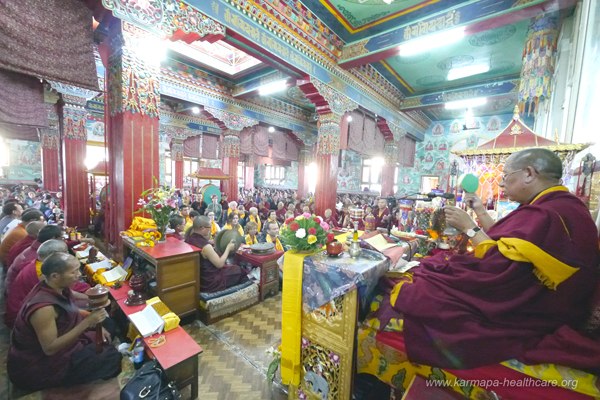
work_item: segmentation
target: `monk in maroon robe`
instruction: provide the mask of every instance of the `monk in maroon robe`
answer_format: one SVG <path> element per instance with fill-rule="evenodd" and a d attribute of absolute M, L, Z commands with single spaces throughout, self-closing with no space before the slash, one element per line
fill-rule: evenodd
<path fill-rule="evenodd" d="M 62 253 L 56 253 L 45 260 L 42 266 L 44 281 L 39 282 L 29 294 L 19 314 L 14 327 L 7 359 L 7 371 L 10 379 L 17 386 L 31 390 L 38 390 L 49 387 L 74 385 L 100 379 L 108 379 L 119 374 L 121 370 L 121 355 L 108 342 L 111 336 L 104 329 L 103 334 L 106 343 L 100 353 L 96 354 L 95 333 L 94 327 L 108 316 L 105 309 L 96 310 L 84 317 L 82 313 L 73 301 L 72 292 L 68 287 L 80 277 L 79 262 L 75 257 Z"/>
<path fill-rule="evenodd" d="M 226 265 L 226 261 L 230 254 L 235 251 L 237 244 L 233 241 L 228 244 L 223 254 L 220 256 L 209 242 L 211 224 L 209 218 L 205 216 L 200 216 L 195 218 L 191 228 L 186 234 L 185 241 L 190 244 L 202 249 L 201 253 L 200 272 L 200 293 L 207 293 L 217 292 L 244 282 L 248 280 L 246 273 L 237 265 Z"/>
<path fill-rule="evenodd" d="M 569 328 L 573 333 L 587 315 L 592 292 L 597 285 L 597 270 L 600 260 L 597 229 L 585 205 L 564 187 L 559 185 L 562 174 L 562 162 L 553 152 L 543 149 L 526 149 L 508 157 L 500 184 L 508 198 L 521 204 L 517 209 L 494 224 L 478 197 L 471 195 L 465 197 L 477 214 L 481 230 L 465 212 L 455 207 L 445 207 L 447 223 L 466 233 L 475 247 L 474 254 L 454 255 L 443 253 L 424 259 L 416 270 L 400 282 L 381 282 L 387 289 L 387 296 L 377 313 L 383 328 L 390 318 L 404 318 L 403 331 L 409 359 L 414 362 L 444 368 L 467 369 L 515 358 L 527 358 L 528 354 L 538 354 L 536 362 L 558 362 L 569 358 L 572 367 L 583 368 L 598 365 L 599 345 L 595 354 L 583 354 L 579 357 L 565 357 L 568 347 L 550 349 L 550 352 L 536 351 L 544 343 L 552 343 L 551 338 Z M 540 359 L 539 354 L 545 354 L 548 359 Z"/>

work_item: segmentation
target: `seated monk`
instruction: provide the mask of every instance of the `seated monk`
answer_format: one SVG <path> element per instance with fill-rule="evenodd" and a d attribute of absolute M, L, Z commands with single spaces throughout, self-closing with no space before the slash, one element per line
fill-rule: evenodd
<path fill-rule="evenodd" d="M 186 225 L 186 219 L 181 215 L 172 215 L 169 219 L 169 227 L 175 231 L 169 234 L 170 236 L 174 237 L 179 240 L 184 240 L 182 233 L 184 232 Z"/>
<path fill-rule="evenodd" d="M 36 285 L 26 298 L 15 322 L 7 359 L 7 370 L 10 380 L 17 386 L 31 390 L 38 390 L 51 387 L 72 385 L 90 382 L 97 379 L 108 379 L 118 375 L 121 370 L 121 355 L 113 346 L 109 345 L 110 334 L 103 329 L 105 344 L 101 352 L 97 354 L 95 340 L 95 325 L 105 320 L 108 316 L 105 309 L 96 310 L 84 316 L 74 302 L 73 293 L 68 287 L 80 278 L 79 261 L 74 257 L 64 253 L 56 253 L 47 258 L 42 265 L 43 280 Z"/>
<path fill-rule="evenodd" d="M 223 254 L 220 256 L 209 242 L 211 223 L 207 216 L 199 216 L 194 219 L 192 227 L 186 233 L 186 242 L 202 249 L 201 253 L 200 272 L 200 292 L 205 293 L 217 292 L 244 282 L 248 280 L 246 273 L 242 271 L 240 267 L 235 265 L 226 265 L 226 261 L 230 254 L 235 251 L 236 247 L 235 240 L 228 244 Z"/>
<path fill-rule="evenodd" d="M 60 226 L 54 225 L 45 225 L 39 232 L 35 241 L 17 257 L 7 271 L 5 286 L 6 294 L 10 291 L 12 284 L 23 268 L 35 260 L 37 256 L 37 251 L 42 244 L 47 241 L 53 239 L 62 239 L 63 234 L 63 230 Z M 33 222 L 28 225 L 29 227 Z"/>
<path fill-rule="evenodd" d="M 36 221 L 31 222 L 27 224 L 25 228 L 27 233 L 27 236 L 16 243 L 9 251 L 6 259 L 6 263 L 9 271 L 15 259 L 36 240 L 40 230 L 46 225 L 46 221 Z"/>
<path fill-rule="evenodd" d="M 5 322 L 11 328 L 24 300 L 32 289 L 42 278 L 41 266 L 44 259 L 57 252 L 64 253 L 68 253 L 68 248 L 65 242 L 59 239 L 53 239 L 45 242 L 40 246 L 37 252 L 37 258 L 26 264 L 13 281 L 10 287 L 7 287 L 6 297 L 7 299 L 6 305 Z M 86 283 L 78 280 L 72 284 L 70 288 L 74 292 L 73 296 L 76 300 L 86 306 L 88 299 L 84 293 L 90 286 Z"/>
<path fill-rule="evenodd" d="M 536 148 L 516 152 L 507 159 L 500 184 L 509 199 L 521 205 L 507 216 L 494 223 L 479 198 L 473 195 L 466 195 L 465 200 L 475 211 L 482 229 L 460 208 L 445 206 L 446 222 L 467 234 L 475 247 L 474 254 L 452 255 L 443 252 L 422 260 L 420 265 L 399 282 L 381 281 L 382 286 L 387 286 L 382 304 L 376 315 L 380 322 L 379 329 L 391 329 L 395 319 L 403 319 L 402 328 L 409 361 L 441 368 L 468 369 L 515 358 L 528 363 L 558 363 L 569 348 L 554 346 L 542 353 L 538 349 L 566 330 L 574 332 L 587 316 L 593 291 L 597 285 L 597 271 L 600 260 L 596 227 L 585 205 L 560 184 L 562 173 L 562 162 L 552 151 Z M 582 369 L 598 367 L 599 347 L 596 355 L 588 354 L 578 359 L 570 357 L 569 366 Z M 531 354 L 543 355 L 534 359 Z"/>
<path fill-rule="evenodd" d="M 333 214 L 331 209 L 326 209 L 324 213 L 324 217 L 323 220 L 332 228 L 339 228 L 339 225 L 337 219 Z"/>

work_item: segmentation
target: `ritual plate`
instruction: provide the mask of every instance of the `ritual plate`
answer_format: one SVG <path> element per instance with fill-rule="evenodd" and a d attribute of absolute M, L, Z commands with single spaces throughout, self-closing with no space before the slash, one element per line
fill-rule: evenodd
<path fill-rule="evenodd" d="M 275 247 L 273 243 L 268 243 L 264 242 L 266 243 L 260 243 L 251 245 L 250 248 L 252 252 L 252 253 L 259 254 L 269 254 L 274 252 L 275 251 Z"/>

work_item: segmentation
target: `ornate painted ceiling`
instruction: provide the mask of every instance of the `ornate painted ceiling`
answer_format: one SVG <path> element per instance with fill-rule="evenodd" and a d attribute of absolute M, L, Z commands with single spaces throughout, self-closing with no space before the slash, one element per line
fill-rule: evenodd
<path fill-rule="evenodd" d="M 347 96 L 365 110 L 380 116 L 418 139 L 432 121 L 463 118 L 467 109 L 446 110 L 444 106 L 449 101 L 486 97 L 488 103 L 472 110 L 474 116 L 511 113 L 518 100 L 524 54 L 544 58 L 556 49 L 543 40 L 557 37 L 562 19 L 572 13 L 577 0 L 474 0 L 452 1 L 430 0 L 183 0 L 138 0 L 131 3 L 151 4 L 162 32 L 173 30 L 180 20 L 168 18 L 178 12 L 177 7 L 196 10 L 204 21 L 217 25 L 218 40 L 179 42 L 171 47 L 170 62 L 162 68 L 175 80 L 176 76 L 191 77 L 200 83 L 212 82 L 220 100 L 236 109 L 246 109 L 266 115 L 271 111 L 280 113 L 268 123 L 289 114 L 296 121 L 286 129 L 309 124 L 302 130 L 314 132 L 314 106 L 295 86 L 298 81 L 314 79 Z M 437 48 L 422 44 L 417 55 L 406 55 L 401 46 L 438 34 L 443 39 L 456 29 L 464 30 L 464 38 Z M 113 11 L 115 16 L 137 23 L 130 13 L 131 4 L 122 0 L 102 0 L 102 4 Z M 266 97 L 258 97 L 258 89 L 268 83 L 287 79 L 288 90 Z M 448 75 L 452 69 L 483 66 L 485 71 L 453 80 Z M 525 53 L 526 44 L 534 32 L 542 32 L 541 40 L 530 42 Z M 191 95 L 182 100 L 187 102 L 202 101 L 204 95 Z M 535 92 L 535 76 L 525 86 Z"/>

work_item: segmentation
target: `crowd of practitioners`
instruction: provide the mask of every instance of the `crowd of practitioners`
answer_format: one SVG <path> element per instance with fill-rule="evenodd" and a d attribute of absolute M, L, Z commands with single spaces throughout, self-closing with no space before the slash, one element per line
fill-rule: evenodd
<path fill-rule="evenodd" d="M 121 370 L 121 355 L 109 342 L 114 331 L 109 323 L 103 330 L 104 344 L 100 353 L 96 351 L 96 325 L 108 320 L 107 310 L 86 311 L 88 298 L 85 292 L 91 287 L 81 279 L 80 262 L 74 255 L 73 247 L 83 242 L 94 243 L 93 239 L 84 238 L 79 241 L 68 240 L 62 222 L 62 212 L 59 205 L 60 199 L 47 193 L 17 190 L 7 194 L 3 190 L 2 213 L 0 217 L 0 263 L 4 281 L 4 293 L 6 308 L 4 323 L 12 330 L 10 347 L 7 358 L 7 371 L 11 382 L 22 389 L 35 390 L 57 386 L 67 386 L 116 376 Z"/>
<path fill-rule="evenodd" d="M 211 224 L 211 236 L 214 237 L 221 229 L 235 229 L 246 238 L 247 244 L 254 244 L 268 240 L 268 231 L 278 229 L 286 219 L 295 217 L 303 213 L 315 214 L 315 205 L 311 193 L 305 198 L 297 197 L 297 192 L 292 190 L 279 190 L 266 188 L 240 189 L 238 201 L 228 201 L 227 194 L 212 195 L 210 201 L 191 201 L 190 196 L 183 196 L 179 214 L 171 217 L 170 226 L 174 231 L 174 235 L 182 239 L 196 216 L 207 216 Z M 371 194 L 338 194 L 335 207 L 325 210 L 321 217 L 333 228 L 354 228 L 354 222 L 358 221 L 360 229 L 364 228 L 364 220 L 367 215 L 373 215 L 379 228 L 391 228 L 396 222 L 396 200 L 392 198 L 379 197 Z M 358 218 L 352 215 L 358 211 L 362 217 Z"/>

